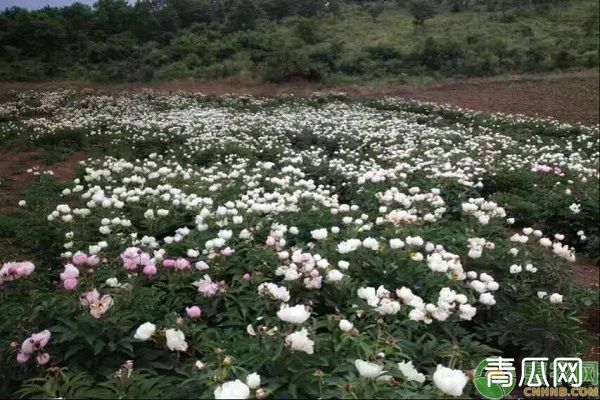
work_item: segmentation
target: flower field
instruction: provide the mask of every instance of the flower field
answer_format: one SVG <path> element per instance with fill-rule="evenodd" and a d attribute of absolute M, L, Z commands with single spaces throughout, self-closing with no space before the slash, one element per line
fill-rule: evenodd
<path fill-rule="evenodd" d="M 599 129 L 508 115 L 486 115 L 464 110 L 389 98 L 352 100 L 341 93 L 318 93 L 309 98 L 214 97 L 188 94 L 128 93 L 101 94 L 89 91 L 15 92 L 0 102 L 0 148 L 15 152 L 32 147 L 41 151 L 47 164 L 31 171 L 34 180 L 0 216 L 0 397 L 205 398 L 427 398 L 476 396 L 471 370 L 487 356 L 585 356 L 595 337 L 586 327 L 585 315 L 598 306 L 598 291 L 575 284 L 571 276 L 573 265 L 582 260 L 596 265 L 599 257 Z M 73 180 L 63 181 L 52 176 L 52 164 L 77 151 L 86 152 Z"/>

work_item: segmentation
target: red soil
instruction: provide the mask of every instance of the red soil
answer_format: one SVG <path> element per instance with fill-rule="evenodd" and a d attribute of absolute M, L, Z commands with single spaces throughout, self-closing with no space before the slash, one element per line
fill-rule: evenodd
<path fill-rule="evenodd" d="M 54 172 L 54 178 L 61 180 L 72 179 L 75 175 L 76 169 L 79 162 L 85 158 L 85 154 L 81 151 L 74 153 L 66 160 L 52 165 L 44 165 L 40 160 L 40 151 L 25 151 L 17 152 L 0 148 L 0 211 L 9 211 L 16 206 L 20 195 L 37 176 L 26 171 L 37 167 L 40 172 L 50 170 Z"/>

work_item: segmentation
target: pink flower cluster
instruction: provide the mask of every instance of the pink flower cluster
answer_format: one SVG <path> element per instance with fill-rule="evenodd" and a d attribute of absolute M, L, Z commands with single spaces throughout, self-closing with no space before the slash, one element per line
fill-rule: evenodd
<path fill-rule="evenodd" d="M 198 292 L 202 293 L 206 297 L 212 297 L 216 295 L 220 291 L 224 291 L 226 287 L 226 282 L 222 281 L 217 282 L 213 281 L 209 275 L 204 275 L 203 278 L 192 284 L 198 288 Z"/>
<path fill-rule="evenodd" d="M 147 276 L 152 276 L 156 274 L 157 270 L 154 260 L 150 254 L 136 247 L 128 247 L 121 255 L 122 260 L 124 268 L 131 271 L 136 270 L 139 266 L 142 270 L 142 273 Z"/>
<path fill-rule="evenodd" d="M 80 304 L 85 307 L 89 307 L 90 313 L 94 318 L 99 319 L 112 306 L 113 302 L 112 296 L 108 295 L 105 295 L 101 297 L 96 288 L 91 291 L 83 293 L 80 297 Z"/>
<path fill-rule="evenodd" d="M 17 362 L 23 364 L 29 361 L 34 354 L 38 353 L 36 360 L 37 364 L 42 365 L 46 364 L 50 359 L 50 355 L 42 350 L 48 343 L 51 337 L 51 334 L 49 330 L 45 330 L 41 332 L 33 334 L 22 343 L 21 349 L 17 355 Z"/>
<path fill-rule="evenodd" d="M 173 259 L 166 259 L 162 261 L 163 266 L 166 268 L 174 268 L 180 270 L 187 270 L 191 269 L 192 265 L 189 260 L 179 257 L 181 258 Z"/>
<path fill-rule="evenodd" d="M 29 261 L 24 261 L 20 262 L 9 262 L 2 265 L 2 268 L 0 268 L 0 285 L 6 282 L 28 276 L 34 271 L 35 267 L 33 263 Z"/>
<path fill-rule="evenodd" d="M 72 264 L 68 264 L 64 266 L 64 271 L 60 274 L 60 278 L 63 284 L 63 286 L 66 290 L 70 291 L 74 290 L 77 286 L 79 281 L 79 276 L 80 272 L 79 269 Z"/>
<path fill-rule="evenodd" d="M 553 173 L 558 176 L 562 176 L 562 171 L 561 169 L 557 167 L 553 167 L 546 165 L 535 164 L 532 168 L 531 171 L 537 173 Z"/>
<path fill-rule="evenodd" d="M 80 251 L 77 251 L 72 257 L 72 263 L 77 266 L 82 266 L 84 265 L 93 266 L 97 265 L 100 261 L 99 257 L 95 255 L 88 256 L 84 253 Z"/>

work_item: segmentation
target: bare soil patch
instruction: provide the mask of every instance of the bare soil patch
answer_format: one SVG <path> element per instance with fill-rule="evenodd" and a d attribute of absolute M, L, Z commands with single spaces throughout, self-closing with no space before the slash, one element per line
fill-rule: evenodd
<path fill-rule="evenodd" d="M 498 112 L 550 117 L 567 122 L 594 125 L 599 123 L 599 81 L 597 72 L 590 74 L 579 74 L 559 75 L 543 77 L 517 77 L 513 79 L 502 79 L 474 80 L 462 82 L 448 83 L 427 87 L 413 92 L 408 96 L 421 100 L 452 104 L 456 106 L 491 112 Z"/>
<path fill-rule="evenodd" d="M 598 265 L 594 265 L 590 264 L 577 262 L 573 266 L 573 277 L 574 281 L 583 286 L 598 289 L 600 286 L 600 268 Z"/>
<path fill-rule="evenodd" d="M 44 171 L 52 171 L 55 178 L 61 180 L 72 179 L 75 175 L 78 163 L 85 158 L 84 151 L 79 151 L 74 153 L 66 160 L 50 165 L 44 165 L 41 161 L 41 152 L 34 150 L 16 152 L 0 148 L 0 212 L 6 212 L 17 206 L 20 194 L 27 188 L 37 176 L 32 172 L 27 171 L 31 169 L 37 169 L 41 173 Z"/>

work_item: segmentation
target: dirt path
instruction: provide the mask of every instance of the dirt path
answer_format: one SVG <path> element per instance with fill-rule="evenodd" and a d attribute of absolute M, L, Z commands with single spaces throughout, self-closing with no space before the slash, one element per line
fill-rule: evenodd
<path fill-rule="evenodd" d="M 594 265 L 590 263 L 577 262 L 572 266 L 573 274 L 573 280 L 583 286 L 598 289 L 600 286 L 600 268 L 598 265 Z"/>
<path fill-rule="evenodd" d="M 491 78 L 445 81 L 430 85 L 417 86 L 405 85 L 375 85 L 346 84 L 334 85 L 306 82 L 295 82 L 282 84 L 262 83 L 246 81 L 222 80 L 205 82 L 191 80 L 163 83 L 104 84 L 81 82 L 65 82 L 57 81 L 38 83 L 20 83 L 0 82 L 0 96 L 10 90 L 48 90 L 64 88 L 74 88 L 79 89 L 89 87 L 102 91 L 118 91 L 122 90 L 137 91 L 149 88 L 164 93 L 179 91 L 196 92 L 219 95 L 248 93 L 260 97 L 271 97 L 283 94 L 293 94 L 300 97 L 310 95 L 316 91 L 331 90 L 345 92 L 351 96 L 383 96 L 387 95 L 449 104 L 480 111 L 514 113 L 552 117 L 566 122 L 596 125 L 599 121 L 599 80 L 598 69 L 560 74 L 507 76 Z"/>

